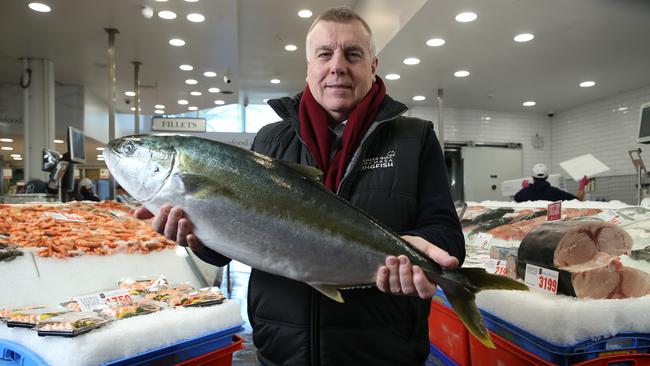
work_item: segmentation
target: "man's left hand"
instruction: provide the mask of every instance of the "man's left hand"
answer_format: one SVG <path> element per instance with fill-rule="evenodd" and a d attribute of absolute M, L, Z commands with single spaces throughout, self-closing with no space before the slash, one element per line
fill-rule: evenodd
<path fill-rule="evenodd" d="M 428 299 L 435 295 L 437 284 L 428 280 L 423 270 L 418 266 L 411 265 L 410 261 L 406 255 L 401 255 L 397 257 L 393 256 L 388 256 L 385 262 L 386 266 L 381 266 L 378 270 L 376 284 L 381 291 L 392 294 L 418 296 L 423 299 Z M 453 268 L 458 266 L 459 262 L 457 258 L 450 255 L 445 251 L 424 239 L 420 237 L 406 235 L 401 237 L 416 248 L 428 256 L 444 268 Z"/>

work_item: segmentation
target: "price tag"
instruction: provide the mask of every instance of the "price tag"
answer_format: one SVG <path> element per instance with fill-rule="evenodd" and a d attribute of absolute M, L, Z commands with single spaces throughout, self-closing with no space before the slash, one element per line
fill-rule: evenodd
<path fill-rule="evenodd" d="M 625 220 L 618 215 L 611 211 L 607 210 L 606 210 L 594 216 L 603 220 L 603 221 L 618 225 L 624 224 L 626 220 Z"/>
<path fill-rule="evenodd" d="M 480 247 L 483 249 L 489 249 L 490 247 L 490 242 L 493 236 L 494 235 L 486 233 L 480 232 L 482 233 L 478 233 L 474 238 L 474 241 L 475 245 Z"/>
<path fill-rule="evenodd" d="M 106 308 L 110 305 L 127 305 L 133 302 L 131 297 L 126 289 L 119 289 L 115 290 L 99 293 L 74 297 L 72 298 L 79 304 L 81 311 L 91 311 L 100 310 Z"/>
<path fill-rule="evenodd" d="M 558 278 L 560 272 L 530 264 L 526 264 L 526 271 L 524 281 L 531 289 L 536 289 L 553 294 L 557 294 Z"/>
<path fill-rule="evenodd" d="M 556 201 L 558 202 L 551 203 L 548 205 L 547 210 L 547 221 L 551 221 L 560 220 L 561 218 L 561 201 Z"/>
<path fill-rule="evenodd" d="M 69 213 L 51 212 L 43 212 L 44 215 L 54 218 L 55 220 L 73 222 L 85 222 L 84 218 L 78 215 Z"/>
<path fill-rule="evenodd" d="M 493 274 L 504 276 L 508 276 L 509 272 L 506 266 L 506 261 L 504 260 L 490 259 L 485 263 L 485 266 L 486 272 Z"/>

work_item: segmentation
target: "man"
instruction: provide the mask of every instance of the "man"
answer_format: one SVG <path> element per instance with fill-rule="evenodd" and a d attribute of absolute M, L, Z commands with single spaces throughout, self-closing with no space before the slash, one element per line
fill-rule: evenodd
<path fill-rule="evenodd" d="M 89 201 L 94 201 L 98 202 L 102 200 L 95 195 L 92 181 L 88 178 L 84 178 L 79 181 L 78 187 L 79 189 L 79 195 L 78 200 Z"/>
<path fill-rule="evenodd" d="M 408 108 L 386 95 L 384 83 L 376 74 L 378 62 L 370 29 L 363 19 L 346 6 L 326 10 L 314 21 L 306 38 L 307 63 L 307 88 L 295 97 L 268 101 L 283 121 L 266 126 L 257 134 L 252 150 L 277 158 L 317 167 L 323 171 L 325 186 L 378 219 L 444 267 L 456 267 L 465 257 L 463 237 L 448 188 L 443 156 L 430 122 L 401 116 Z M 389 256 L 377 272 L 376 287 L 343 290 L 344 305 L 326 298 L 306 284 L 253 269 L 249 282 L 248 309 L 259 360 L 264 365 L 423 365 L 429 350 L 427 319 L 432 296 L 437 286 L 428 281 L 420 267 L 410 265 L 407 256 Z M 180 209 L 164 206 L 155 217 L 153 227 L 184 246 L 190 246 L 200 258 L 222 266 L 229 260 L 205 248 L 191 232 L 191 225 Z M 140 209 L 139 218 L 151 217 L 150 213 Z"/>
<path fill-rule="evenodd" d="M 539 163 L 532 168 L 533 185 L 529 185 L 528 181 L 524 181 L 524 186 L 520 191 L 515 194 L 514 199 L 517 202 L 542 200 L 551 201 L 570 200 L 577 199 L 582 200 L 584 196 L 584 188 L 589 181 L 587 177 L 584 177 L 580 182 L 580 186 L 577 193 L 577 197 L 572 194 L 555 187 L 551 186 L 547 179 L 549 174 L 546 165 Z"/>

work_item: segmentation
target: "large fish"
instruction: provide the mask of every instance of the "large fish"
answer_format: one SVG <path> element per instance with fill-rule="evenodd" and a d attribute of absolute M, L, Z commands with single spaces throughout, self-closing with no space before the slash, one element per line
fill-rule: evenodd
<path fill-rule="evenodd" d="M 153 213 L 166 203 L 182 208 L 193 225 L 193 231 L 203 244 L 219 253 L 263 271 L 305 282 L 333 300 L 343 302 L 339 289 L 371 285 L 375 283 L 377 269 L 388 255 L 407 255 L 414 265 L 419 265 L 430 279 L 437 282 L 464 324 L 479 340 L 489 347 L 494 347 L 474 301 L 475 293 L 484 289 L 509 289 L 526 290 L 527 286 L 507 278 L 488 274 L 482 269 L 470 268 L 445 270 L 379 222 L 328 190 L 319 181 L 320 171 L 310 167 L 282 162 L 244 149 L 205 139 L 188 136 L 152 136 L 142 135 L 125 137 L 111 141 L 103 152 L 107 166 L 120 185 Z"/>

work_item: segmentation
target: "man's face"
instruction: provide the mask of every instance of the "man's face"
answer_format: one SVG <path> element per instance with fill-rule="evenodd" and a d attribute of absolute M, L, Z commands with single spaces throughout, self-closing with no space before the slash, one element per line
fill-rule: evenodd
<path fill-rule="evenodd" d="M 369 48 L 370 37 L 360 21 L 341 23 L 322 21 L 316 24 L 307 40 L 308 56 L 307 81 L 310 91 L 316 100 L 336 121 L 343 121 L 370 90 L 375 77 L 378 61 L 376 57 L 372 56 Z"/>

